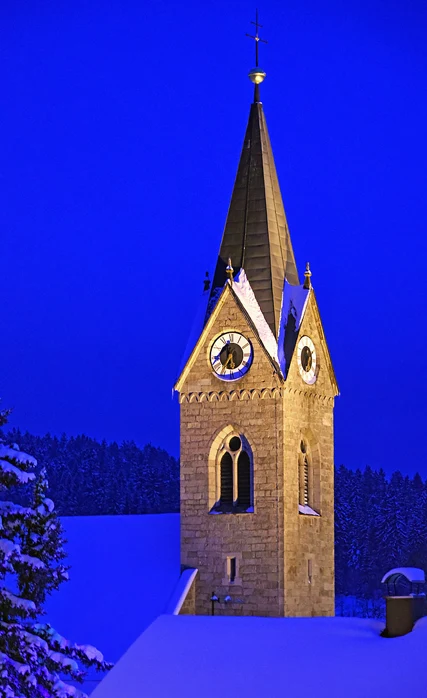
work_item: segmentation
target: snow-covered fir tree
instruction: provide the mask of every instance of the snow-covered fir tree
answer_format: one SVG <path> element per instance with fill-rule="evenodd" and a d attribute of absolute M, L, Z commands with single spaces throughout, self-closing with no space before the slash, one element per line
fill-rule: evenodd
<path fill-rule="evenodd" d="M 58 588 L 68 577 L 67 568 L 64 564 L 63 537 L 60 522 L 56 515 L 53 502 L 47 496 L 47 478 L 43 469 L 37 478 L 34 471 L 37 463 L 33 457 L 19 450 L 17 444 L 0 443 L 0 695 L 6 698 L 65 698 L 69 696 L 76 698 L 85 695 L 66 681 L 82 681 L 86 668 L 93 667 L 103 672 L 111 667 L 103 658 L 102 654 L 92 646 L 71 643 L 61 636 L 48 624 L 42 622 L 43 606 L 47 595 Z M 30 488 L 33 495 L 27 506 L 7 500 L 7 492 L 23 488 Z M 0 412 L 0 426 L 6 422 L 7 412 Z"/>

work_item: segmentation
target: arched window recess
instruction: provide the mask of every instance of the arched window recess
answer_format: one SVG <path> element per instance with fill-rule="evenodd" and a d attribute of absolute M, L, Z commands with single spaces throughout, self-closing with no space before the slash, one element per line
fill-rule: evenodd
<path fill-rule="evenodd" d="M 301 439 L 298 459 L 299 481 L 299 513 L 312 516 L 320 516 L 317 510 L 318 502 L 316 501 L 316 492 L 319 488 L 320 481 L 318 469 L 313 468 L 313 459 L 310 447 L 306 439 Z"/>
<path fill-rule="evenodd" d="M 244 436 L 233 431 L 226 435 L 219 447 L 216 458 L 216 502 L 210 513 L 253 513 L 253 459 L 252 452 L 248 443 Z"/>

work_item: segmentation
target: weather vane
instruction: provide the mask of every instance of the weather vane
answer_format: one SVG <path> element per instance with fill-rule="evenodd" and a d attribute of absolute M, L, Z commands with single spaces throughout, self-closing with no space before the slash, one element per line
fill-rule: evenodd
<path fill-rule="evenodd" d="M 265 40 L 260 38 L 258 30 L 263 27 L 258 21 L 258 10 L 256 10 L 256 19 L 254 23 L 252 20 L 251 24 L 255 25 L 255 35 L 251 35 L 247 33 L 246 36 L 254 40 L 255 42 L 255 68 L 249 72 L 249 77 L 255 85 L 255 91 L 254 102 L 260 102 L 259 91 L 259 84 L 265 79 L 266 75 L 264 71 L 259 68 L 259 41 L 266 44 L 269 43 Z"/>

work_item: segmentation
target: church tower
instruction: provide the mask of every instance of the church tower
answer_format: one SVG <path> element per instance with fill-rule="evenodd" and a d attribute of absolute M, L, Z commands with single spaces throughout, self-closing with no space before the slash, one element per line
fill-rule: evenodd
<path fill-rule="evenodd" d="M 207 280 L 196 328 L 189 342 L 183 369 L 175 386 L 180 400 L 181 466 L 181 568 L 198 570 L 182 612 L 221 615 L 308 616 L 334 615 L 334 513 L 333 406 L 338 390 L 312 283 L 309 264 L 300 283 L 260 95 L 260 84 L 265 76 L 257 62 L 250 76 L 256 87 L 212 285 Z M 256 49 L 260 40 L 256 21 Z"/>

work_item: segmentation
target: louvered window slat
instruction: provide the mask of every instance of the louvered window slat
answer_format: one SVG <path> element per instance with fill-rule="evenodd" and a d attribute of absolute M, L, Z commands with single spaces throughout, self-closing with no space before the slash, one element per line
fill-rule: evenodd
<path fill-rule="evenodd" d="M 304 500 L 303 502 L 305 506 L 308 506 L 309 502 L 309 469 L 307 457 L 305 455 L 304 460 L 304 464 L 303 473 L 304 483 L 303 481 L 304 487 Z"/>
<path fill-rule="evenodd" d="M 242 451 L 239 456 L 238 461 L 238 505 L 244 509 L 251 507 L 251 489 L 250 466 L 250 459 L 248 455 L 245 451 Z"/>
<path fill-rule="evenodd" d="M 221 472 L 221 496 L 220 500 L 222 504 L 226 504 L 233 505 L 233 477 L 232 473 L 233 467 L 232 457 L 229 453 L 225 453 L 222 457 L 220 466 Z"/>

